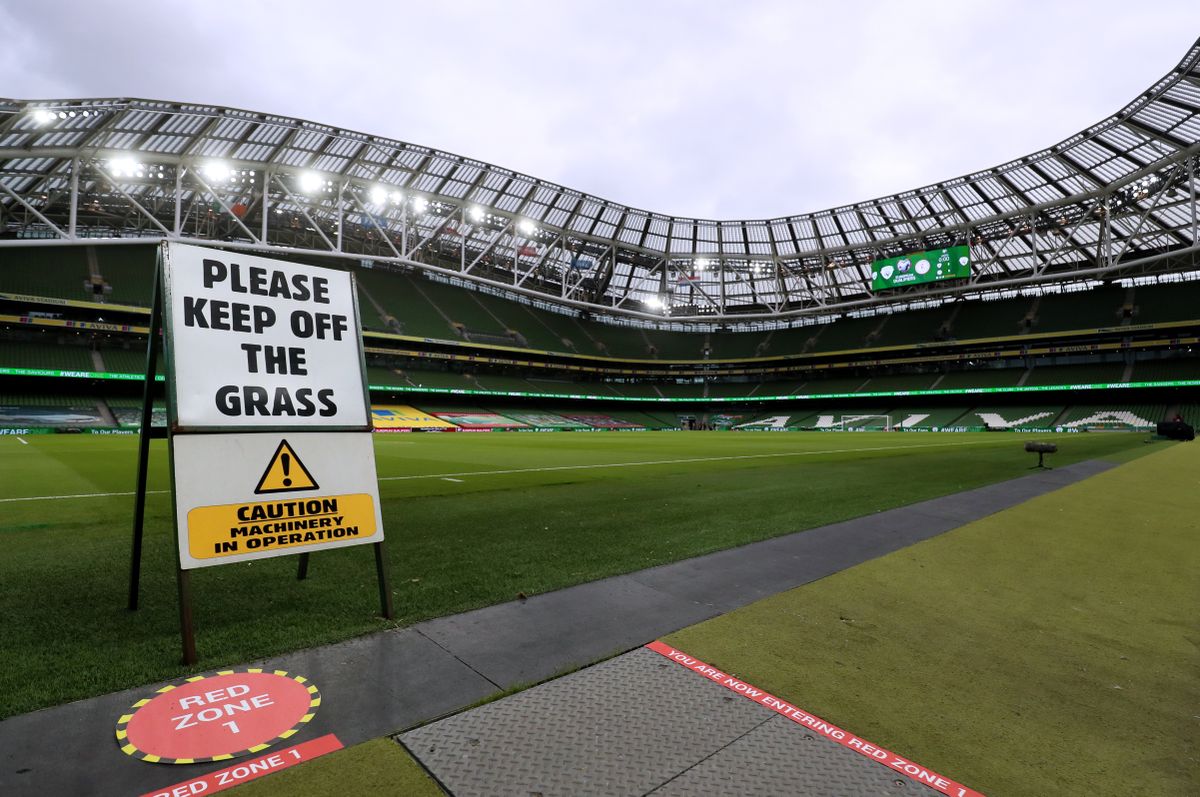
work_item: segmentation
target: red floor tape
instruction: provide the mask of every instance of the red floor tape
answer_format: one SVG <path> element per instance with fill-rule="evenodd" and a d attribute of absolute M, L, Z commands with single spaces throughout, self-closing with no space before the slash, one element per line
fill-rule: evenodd
<path fill-rule="evenodd" d="M 327 734 L 300 744 L 252 759 L 247 759 L 236 765 L 146 793 L 141 797 L 193 797 L 213 794 L 343 748 L 342 744 L 334 734 Z"/>
<path fill-rule="evenodd" d="M 980 793 L 931 771 L 892 752 L 874 745 L 791 704 L 723 672 L 659 641 L 646 644 L 646 648 L 699 674 L 718 684 L 779 714 L 849 749 L 950 797 L 985 797 Z"/>

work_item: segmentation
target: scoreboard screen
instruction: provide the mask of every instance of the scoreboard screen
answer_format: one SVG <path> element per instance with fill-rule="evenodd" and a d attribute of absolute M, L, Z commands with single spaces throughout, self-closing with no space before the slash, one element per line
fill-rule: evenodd
<path fill-rule="evenodd" d="M 907 254 L 901 256 L 877 260 L 872 263 L 872 290 L 877 291 L 947 279 L 970 277 L 970 254 L 968 246 L 955 246 L 947 248 Z"/>

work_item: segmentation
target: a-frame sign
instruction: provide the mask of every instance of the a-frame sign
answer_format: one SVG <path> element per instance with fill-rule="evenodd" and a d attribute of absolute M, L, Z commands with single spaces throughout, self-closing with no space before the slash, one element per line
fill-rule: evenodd
<path fill-rule="evenodd" d="M 387 574 L 356 289 L 352 273 L 172 242 L 160 246 L 155 281 L 139 448 L 128 608 L 137 609 L 154 378 L 161 336 L 167 365 L 168 429 L 183 657 L 188 665 L 196 662 L 189 573 L 196 568 L 299 553 L 298 578 L 306 578 L 311 551 L 368 543 L 374 546 L 382 615 L 393 617 Z"/>

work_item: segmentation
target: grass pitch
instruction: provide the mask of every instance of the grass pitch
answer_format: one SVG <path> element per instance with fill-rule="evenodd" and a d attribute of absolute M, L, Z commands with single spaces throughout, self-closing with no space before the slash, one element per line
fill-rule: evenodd
<path fill-rule="evenodd" d="M 375 437 L 394 600 L 401 625 L 797 531 L 1026 474 L 1033 460 L 1021 450 L 1023 434 L 907 434 L 563 433 L 559 434 L 409 435 Z M 0 717 L 179 675 L 177 614 L 165 445 L 154 446 L 148 511 L 141 612 L 125 611 L 132 495 L 137 442 L 133 437 L 44 436 L 0 439 L 0 617 Z M 296 582 L 292 556 L 202 569 L 192 575 L 200 671 L 362 634 L 389 625 L 373 616 L 377 608 L 372 552 L 363 547 L 315 553 L 308 581 Z M 1147 449 L 1140 434 L 1060 435 L 1055 464 L 1093 458 L 1130 456 Z"/>

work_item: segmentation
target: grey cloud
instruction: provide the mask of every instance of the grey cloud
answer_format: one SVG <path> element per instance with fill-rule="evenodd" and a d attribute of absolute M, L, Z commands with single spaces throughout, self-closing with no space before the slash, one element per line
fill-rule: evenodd
<path fill-rule="evenodd" d="M 1175 65 L 1200 30 L 1200 7 L 1192 2 L 907 2 L 903 3 L 691 2 L 400 2 L 89 2 L 51 1 L 0 6 L 6 45 L 0 56 L 6 96 L 129 96 L 220 104 L 299 117 L 457 152 L 631 205 L 678 215 L 723 218 L 771 217 L 857 201 L 986 168 L 1067 137 L 1118 109 Z"/>

